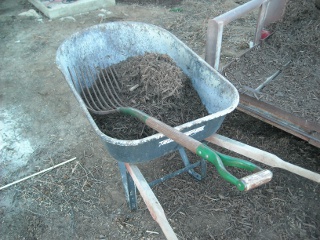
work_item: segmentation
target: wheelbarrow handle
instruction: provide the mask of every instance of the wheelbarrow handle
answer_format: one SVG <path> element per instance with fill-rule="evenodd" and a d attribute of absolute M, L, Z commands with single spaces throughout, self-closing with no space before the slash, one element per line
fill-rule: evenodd
<path fill-rule="evenodd" d="M 202 143 L 197 149 L 197 154 L 211 163 L 215 166 L 218 172 L 224 179 L 233 184 L 241 191 L 247 191 L 269 182 L 272 178 L 273 173 L 269 170 L 264 170 L 258 166 L 248 161 L 226 155 L 220 153 L 215 151 L 206 145 Z M 239 168 L 247 170 L 254 173 L 245 177 L 238 179 L 225 169 L 225 166 L 230 166 Z"/>
<path fill-rule="evenodd" d="M 245 184 L 245 188 L 244 191 L 246 191 L 255 188 L 268 182 L 272 179 L 273 173 L 269 170 L 264 170 L 258 166 L 248 161 L 223 154 L 216 151 L 217 155 L 221 158 L 222 161 L 225 166 L 230 166 L 239 168 L 247 170 L 255 173 L 252 174 L 242 178 L 239 180 Z"/>
<path fill-rule="evenodd" d="M 270 181 L 272 177 L 271 171 L 267 170 L 262 170 L 261 168 L 250 162 L 218 153 L 206 145 L 194 139 L 172 127 L 134 108 L 126 107 L 121 107 L 116 109 L 120 112 L 137 118 L 153 129 L 164 135 L 206 160 L 213 164 L 216 168 L 221 177 L 227 181 L 235 185 L 241 191 L 246 191 Z M 241 168 L 250 171 L 260 171 L 252 175 L 239 179 L 234 176 L 226 170 L 225 166 L 231 166 Z"/>

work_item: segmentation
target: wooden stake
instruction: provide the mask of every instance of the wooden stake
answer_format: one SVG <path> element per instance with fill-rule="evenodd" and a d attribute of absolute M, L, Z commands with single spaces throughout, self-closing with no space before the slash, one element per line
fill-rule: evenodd
<path fill-rule="evenodd" d="M 29 176 L 23 178 L 19 180 L 13 182 L 4 186 L 0 187 L 0 190 L 2 190 L 8 187 L 16 184 L 26 180 L 30 178 L 34 177 L 38 175 L 46 172 L 61 166 L 65 164 L 75 160 L 77 158 L 75 157 L 66 161 L 53 166 L 49 168 L 43 170 L 39 172 L 33 174 Z"/>

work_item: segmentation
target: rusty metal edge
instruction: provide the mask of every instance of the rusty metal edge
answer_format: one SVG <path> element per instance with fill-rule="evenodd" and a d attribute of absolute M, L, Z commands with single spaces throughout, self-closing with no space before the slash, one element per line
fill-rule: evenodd
<path fill-rule="evenodd" d="M 279 108 L 264 102 L 258 100 L 252 97 L 245 94 L 240 93 L 240 102 L 237 109 L 241 111 L 265 122 L 270 124 L 291 134 L 306 141 L 310 144 L 316 147 L 320 148 L 320 125 L 316 123 L 308 121 L 306 119 L 298 117 Z"/>

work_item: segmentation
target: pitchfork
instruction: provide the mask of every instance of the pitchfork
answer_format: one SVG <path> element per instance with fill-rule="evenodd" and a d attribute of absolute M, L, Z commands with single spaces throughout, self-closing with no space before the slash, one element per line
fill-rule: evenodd
<path fill-rule="evenodd" d="M 213 164 L 222 178 L 236 186 L 241 191 L 247 191 L 270 181 L 272 177 L 272 172 L 268 170 L 264 170 L 251 162 L 225 155 L 215 151 L 209 147 L 207 145 L 196 140 L 168 125 L 158 120 L 135 108 L 126 106 L 121 100 L 121 86 L 118 75 L 115 69 L 112 66 L 104 69 L 99 69 L 99 74 L 94 74 L 93 70 L 89 67 L 78 69 L 74 68 L 72 69 L 68 68 L 74 86 L 78 86 L 78 90 L 87 108 L 91 113 L 99 115 L 106 115 L 117 112 L 135 117 L 148 126 L 160 133 L 161 133 L 197 155 Z M 239 179 L 227 171 L 225 166 L 231 166 L 247 170 L 256 173 Z"/>

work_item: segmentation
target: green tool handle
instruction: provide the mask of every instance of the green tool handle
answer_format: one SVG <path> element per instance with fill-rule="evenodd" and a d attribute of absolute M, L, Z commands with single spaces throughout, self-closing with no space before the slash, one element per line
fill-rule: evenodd
<path fill-rule="evenodd" d="M 153 129 L 160 133 L 161 133 L 204 159 L 212 163 L 216 168 L 221 177 L 227 181 L 233 184 L 241 191 L 246 191 L 261 185 L 265 183 L 270 181 L 272 177 L 272 173 L 268 170 L 263 170 L 259 167 L 252 163 L 247 161 L 235 158 L 215 152 L 215 151 L 206 145 L 198 141 L 162 122 L 134 108 L 126 107 L 121 107 L 116 109 L 120 112 L 137 118 Z M 231 166 L 241 168 L 250 171 L 260 171 L 256 173 L 243 178 L 239 179 L 234 176 L 226 170 L 225 166 Z"/>

